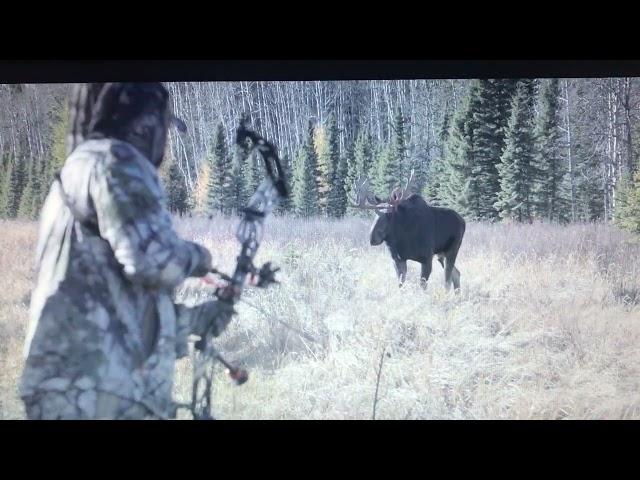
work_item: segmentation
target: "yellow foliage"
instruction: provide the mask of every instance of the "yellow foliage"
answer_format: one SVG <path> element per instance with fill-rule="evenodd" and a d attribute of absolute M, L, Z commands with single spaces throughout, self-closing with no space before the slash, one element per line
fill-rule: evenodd
<path fill-rule="evenodd" d="M 206 213 L 206 204 L 208 191 L 208 187 L 209 179 L 211 174 L 211 170 L 210 166 L 207 162 L 203 162 L 203 165 L 200 172 L 198 179 L 196 183 L 194 194 L 195 205 L 195 209 L 196 213 Z"/>

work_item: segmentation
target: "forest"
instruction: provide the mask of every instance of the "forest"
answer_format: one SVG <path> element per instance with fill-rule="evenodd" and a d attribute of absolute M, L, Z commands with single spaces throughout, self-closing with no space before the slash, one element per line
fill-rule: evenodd
<path fill-rule="evenodd" d="M 637 78 L 602 78 L 594 79 L 534 79 L 254 82 L 167 83 L 174 113 L 187 124 L 187 133 L 170 132 L 165 161 L 161 169 L 171 210 L 180 215 L 219 212 L 228 216 L 243 207 L 263 176 L 257 156 L 246 159 L 237 154 L 232 141 L 240 118 L 246 117 L 252 127 L 278 147 L 292 188 L 292 196 L 280 209 L 298 216 L 341 217 L 350 213 L 347 207 L 355 179 L 368 176 L 376 193 L 382 198 L 414 172 L 414 190 L 434 205 L 452 207 L 470 221 L 564 222 L 609 221 L 639 234 L 640 230 L 640 175 L 637 168 L 640 143 L 640 90 Z M 0 161 L 0 217 L 36 219 L 55 172 L 62 167 L 67 155 L 68 103 L 70 84 L 13 84 L 0 86 Z"/>

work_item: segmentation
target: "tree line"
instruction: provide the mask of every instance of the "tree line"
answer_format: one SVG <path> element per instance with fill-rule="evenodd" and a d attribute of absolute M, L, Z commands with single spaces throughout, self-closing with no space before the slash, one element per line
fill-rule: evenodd
<path fill-rule="evenodd" d="M 415 171 L 415 187 L 430 203 L 452 207 L 468 219 L 490 221 L 543 219 L 554 222 L 612 220 L 626 228 L 640 230 L 640 179 L 638 175 L 639 93 L 637 79 L 536 79 L 301 82 L 168 83 L 174 112 L 189 126 L 186 135 L 171 131 L 163 171 L 170 207 L 177 213 L 218 211 L 231 215 L 243 206 L 264 176 L 258 157 L 239 158 L 231 142 L 240 116 L 247 115 L 253 128 L 277 145 L 292 186 L 292 198 L 280 209 L 302 216 L 324 215 L 339 218 L 347 213 L 347 200 L 356 177 L 370 176 L 375 193 L 383 197 Z M 68 85 L 0 85 L 0 100 L 4 108 L 0 115 L 0 217 L 36 217 L 54 173 L 65 161 Z"/>

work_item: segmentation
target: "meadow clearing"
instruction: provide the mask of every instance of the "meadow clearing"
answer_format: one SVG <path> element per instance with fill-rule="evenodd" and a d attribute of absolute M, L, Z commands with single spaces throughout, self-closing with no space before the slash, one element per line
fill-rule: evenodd
<path fill-rule="evenodd" d="M 419 287 L 419 265 L 410 262 L 406 285 L 399 290 L 392 262 L 385 247 L 368 246 L 370 219 L 350 218 L 339 220 L 270 218 L 256 264 L 271 261 L 280 267 L 280 285 L 264 290 L 246 289 L 236 318 L 215 345 L 228 359 L 247 368 L 251 379 L 244 385 L 233 386 L 220 366 L 214 384 L 214 416 L 223 419 L 371 419 L 377 382 L 376 419 L 640 419 L 640 243 L 612 226 L 603 224 L 547 225 L 469 224 L 457 261 L 462 287 L 460 295 L 445 292 L 443 270 L 436 261 L 426 292 Z M 33 281 L 33 261 L 37 227 L 34 222 L 0 220 L 0 419 L 24 417 L 17 391 L 30 288 Z M 210 219 L 186 218 L 175 221 L 180 234 L 210 248 L 217 268 L 231 272 L 239 249 L 234 234 L 238 219 Z M 211 289 L 198 280 L 188 280 L 176 291 L 178 301 L 197 302 L 211 297 Z M 186 402 L 190 393 L 190 359 L 178 364 L 175 392 L 178 399 Z"/>

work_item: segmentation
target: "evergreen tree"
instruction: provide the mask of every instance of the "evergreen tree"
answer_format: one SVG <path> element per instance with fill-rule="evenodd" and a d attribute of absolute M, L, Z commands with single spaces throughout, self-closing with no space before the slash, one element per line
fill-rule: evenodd
<path fill-rule="evenodd" d="M 285 153 L 281 158 L 281 163 L 285 177 L 286 183 L 289 189 L 289 195 L 286 199 L 281 199 L 278 207 L 277 211 L 281 213 L 288 213 L 293 212 L 294 205 L 293 202 L 293 180 L 292 163 L 288 154 Z"/>
<path fill-rule="evenodd" d="M 477 125 L 473 115 L 477 104 L 481 87 L 480 81 L 473 81 L 467 95 L 459 105 L 454 115 L 450 129 L 445 151 L 446 156 L 442 166 L 442 173 L 437 196 L 442 204 L 454 209 L 463 216 L 470 219 L 476 219 L 478 210 L 479 186 L 476 181 L 474 175 L 476 171 L 475 158 L 475 132 Z"/>
<path fill-rule="evenodd" d="M 207 158 L 207 161 L 210 173 L 207 186 L 206 209 L 209 212 L 216 210 L 227 214 L 230 209 L 229 205 L 230 185 L 230 162 L 223 128 L 222 124 L 218 124 L 214 137 L 212 149 Z"/>
<path fill-rule="evenodd" d="M 333 192 L 333 196 L 336 207 L 333 212 L 333 216 L 338 217 L 343 217 L 347 211 L 347 191 L 345 187 L 345 180 L 348 168 L 348 159 L 347 154 L 340 156 L 336 173 L 335 188 Z"/>
<path fill-rule="evenodd" d="M 55 122 L 51 132 L 51 152 L 49 160 L 43 164 L 41 180 L 43 197 L 47 195 L 55 174 L 61 170 L 67 158 L 67 137 L 69 130 L 69 107 L 66 99 L 60 102 L 54 110 L 54 114 Z"/>
<path fill-rule="evenodd" d="M 397 108 L 395 114 L 393 122 L 393 130 L 391 138 L 390 159 L 390 164 L 394 166 L 396 173 L 396 179 L 399 183 L 408 176 L 411 168 L 416 166 L 410 164 L 407 154 L 406 140 L 405 135 L 405 125 L 406 121 L 399 107 Z"/>
<path fill-rule="evenodd" d="M 2 189 L 2 187 L 4 180 L 6 176 L 6 172 L 8 169 L 9 160 L 8 159 L 8 155 L 5 153 L 0 151 L 0 189 Z"/>
<path fill-rule="evenodd" d="M 353 197 L 354 193 L 353 188 L 356 181 L 361 178 L 371 176 L 372 152 L 371 137 L 365 129 L 361 128 L 359 131 L 354 143 L 347 146 L 346 158 L 347 164 L 347 171 L 345 179 L 345 189 L 348 195 Z"/>
<path fill-rule="evenodd" d="M 41 164 L 44 162 L 40 159 L 41 160 L 34 161 L 32 165 L 31 176 L 32 174 L 31 191 L 32 200 L 31 213 L 31 217 L 29 218 L 36 219 L 39 215 L 39 213 L 42 207 L 41 196 L 42 198 L 42 181 L 40 171 L 41 173 Z"/>
<path fill-rule="evenodd" d="M 25 161 L 20 161 L 14 160 L 10 170 L 7 195 L 7 204 L 6 208 L 8 217 L 13 218 L 17 217 L 19 210 L 20 202 L 27 180 Z"/>
<path fill-rule="evenodd" d="M 576 197 L 576 217 L 583 221 L 595 221 L 604 219 L 604 188 L 602 179 L 604 175 L 602 162 L 598 155 L 593 154 L 596 149 L 597 141 L 586 128 L 575 128 L 572 134 L 572 155 L 574 160 Z"/>
<path fill-rule="evenodd" d="M 7 218 L 9 215 L 8 210 L 9 198 L 11 170 L 11 162 L 8 155 L 3 155 L 0 167 L 1 167 L 0 178 L 0 218 Z"/>
<path fill-rule="evenodd" d="M 360 132 L 356 141 L 354 153 L 354 160 L 356 168 L 356 174 L 354 178 L 355 179 L 362 176 L 364 177 L 372 175 L 373 165 L 374 164 L 373 159 L 374 150 L 371 137 L 369 132 L 362 129 Z"/>
<path fill-rule="evenodd" d="M 39 165 L 37 166 L 38 172 L 39 197 L 35 200 L 38 206 L 38 210 L 43 206 L 50 189 L 50 184 L 47 179 L 47 170 L 49 161 L 47 161 L 47 156 L 39 162 Z"/>
<path fill-rule="evenodd" d="M 434 157 L 428 164 L 426 174 L 426 182 L 422 191 L 422 195 L 429 204 L 440 205 L 438 194 L 440 187 L 441 178 L 443 174 L 443 161 L 441 157 Z"/>
<path fill-rule="evenodd" d="M 566 221 L 570 216 L 570 209 L 566 181 L 566 169 L 563 164 L 562 149 L 562 133 L 560 129 L 559 106 L 560 91 L 559 80 L 553 79 L 542 83 L 540 91 L 539 111 L 534 132 L 535 152 L 532 171 L 534 175 L 532 189 L 532 203 L 534 214 L 539 217 L 554 221 Z"/>
<path fill-rule="evenodd" d="M 576 208 L 577 217 L 584 221 L 595 221 L 604 219 L 604 192 L 602 180 L 603 175 L 602 166 L 598 161 L 598 156 L 588 154 L 584 157 L 577 157 L 581 160 L 577 165 L 576 172 Z M 577 147 L 575 151 L 580 151 Z"/>
<path fill-rule="evenodd" d="M 530 107 L 530 97 L 531 91 L 526 83 L 519 83 L 512 104 L 511 114 L 506 134 L 506 146 L 498 169 L 500 176 L 500 191 L 495 206 L 499 213 L 501 218 L 509 218 L 521 221 L 530 220 L 532 215 L 530 190 L 531 164 L 534 150 L 533 133 L 533 111 Z"/>
<path fill-rule="evenodd" d="M 34 209 L 34 185 L 33 187 L 36 161 L 32 160 L 28 169 L 28 173 L 26 176 L 26 182 L 21 196 L 17 213 L 17 216 L 21 218 L 30 219 L 34 216 L 33 207 Z"/>
<path fill-rule="evenodd" d="M 331 217 L 343 217 L 346 207 L 346 192 L 344 188 L 346 161 L 343 156 L 341 159 L 339 148 L 339 133 L 335 117 L 331 116 L 328 122 L 326 133 L 327 153 L 329 168 L 330 180 L 329 189 L 327 197 L 327 215 Z"/>
<path fill-rule="evenodd" d="M 494 206 L 500 190 L 500 181 L 497 167 L 505 147 L 505 133 L 509 110 L 508 104 L 513 96 L 514 84 L 513 80 L 482 80 L 478 82 L 475 102 L 473 103 L 474 131 L 474 180 L 482 188 L 482 192 L 473 192 L 477 201 L 473 207 L 475 217 L 481 219 L 494 219 L 498 216 Z"/>
<path fill-rule="evenodd" d="M 428 153 L 426 149 L 421 151 L 416 151 L 409 159 L 410 168 L 406 176 L 407 180 L 412 170 L 414 173 L 414 177 L 413 177 L 411 193 L 422 194 L 425 188 L 429 174 L 429 166 Z"/>
<path fill-rule="evenodd" d="M 345 193 L 345 199 L 347 203 L 353 198 L 355 197 L 354 185 L 358 177 L 358 174 L 356 161 L 355 150 L 357 142 L 357 137 L 355 141 L 348 144 L 345 152 L 343 168 L 345 173 L 343 186 Z M 360 212 L 345 209 L 345 213 L 347 210 L 351 214 L 358 215 Z"/>
<path fill-rule="evenodd" d="M 635 173 L 632 179 L 624 176 L 618 188 L 615 208 L 614 223 L 620 227 L 640 236 L 640 170 Z"/>
<path fill-rule="evenodd" d="M 304 217 L 314 216 L 318 214 L 318 190 L 316 180 L 314 176 L 315 164 L 315 153 L 309 147 L 309 141 L 303 147 L 298 150 L 294 167 L 294 181 L 293 198 L 294 210 L 297 215 Z"/>
<path fill-rule="evenodd" d="M 187 188 L 184 176 L 180 171 L 177 162 L 173 161 L 169 168 L 169 175 L 167 189 L 167 197 L 169 210 L 182 216 L 188 209 L 188 201 Z"/>
<path fill-rule="evenodd" d="M 382 197 L 386 198 L 393 189 L 401 185 L 408 175 L 410 166 L 406 158 L 407 154 L 405 135 L 404 130 L 405 120 L 398 108 L 394 117 L 392 134 L 390 143 L 378 146 L 375 156 L 374 174 L 373 185 L 377 194 Z"/>
<path fill-rule="evenodd" d="M 437 205 L 443 204 L 440 197 L 443 186 L 442 185 L 445 180 L 445 160 L 447 156 L 446 151 L 452 121 L 451 114 L 447 104 L 438 132 L 438 156 L 430 161 L 427 165 L 425 183 L 422 192 L 425 199 L 430 203 Z"/>
<path fill-rule="evenodd" d="M 392 157 L 392 149 L 390 145 L 385 144 L 377 146 L 377 151 L 375 155 L 375 167 L 373 185 L 375 193 L 381 198 L 387 198 L 390 193 L 395 187 L 399 185 L 398 169 Z"/>

